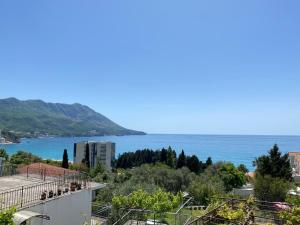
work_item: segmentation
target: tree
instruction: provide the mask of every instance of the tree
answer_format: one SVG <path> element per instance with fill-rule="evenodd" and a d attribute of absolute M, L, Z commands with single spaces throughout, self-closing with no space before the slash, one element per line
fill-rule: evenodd
<path fill-rule="evenodd" d="M 183 151 L 179 154 L 177 162 L 176 168 L 182 168 L 182 167 L 186 166 L 186 157 L 184 151 L 182 150 Z"/>
<path fill-rule="evenodd" d="M 166 164 L 170 167 L 173 168 L 175 167 L 176 157 L 176 153 L 169 145 L 167 152 L 167 160 Z"/>
<path fill-rule="evenodd" d="M 165 163 L 167 162 L 167 150 L 164 148 L 163 148 L 160 153 L 160 162 Z"/>
<path fill-rule="evenodd" d="M 18 151 L 18 152 L 12 155 L 10 159 L 10 162 L 13 164 L 24 164 L 28 165 L 32 163 L 42 162 L 42 159 L 39 157 L 32 154 L 28 152 L 22 151 Z"/>
<path fill-rule="evenodd" d="M 269 175 L 274 178 L 280 178 L 289 181 L 293 180 L 292 179 L 292 171 L 289 159 L 288 154 L 286 154 L 282 155 L 282 154 L 279 150 L 278 146 L 275 144 L 272 149 L 268 152 L 268 155 L 265 155 L 261 156 L 255 160 L 254 164 L 256 167 L 256 173 L 262 175 L 260 176 L 264 176 Z"/>
<path fill-rule="evenodd" d="M 246 174 L 246 173 L 250 172 L 249 171 L 245 165 L 244 164 L 240 164 L 237 168 L 238 170 Z"/>
<path fill-rule="evenodd" d="M 89 147 L 89 143 L 87 143 L 86 146 L 85 153 L 85 157 L 84 161 L 87 167 L 90 168 L 90 154 Z"/>
<path fill-rule="evenodd" d="M 254 194 L 256 198 L 262 201 L 270 201 L 275 202 L 280 201 L 284 201 L 288 192 L 290 185 L 286 180 L 278 178 L 274 178 L 269 175 L 262 176 L 259 174 L 257 174 L 255 179 L 254 182 Z"/>
<path fill-rule="evenodd" d="M 212 161 L 211 157 L 208 157 L 205 164 L 206 164 L 206 167 L 208 167 L 212 165 Z"/>
<path fill-rule="evenodd" d="M 193 155 L 191 157 L 187 157 L 187 166 L 192 172 L 199 173 L 201 168 L 201 165 L 199 160 L 197 156 Z"/>
<path fill-rule="evenodd" d="M 9 157 L 5 149 L 0 149 L 0 157 L 4 158 L 6 161 L 7 161 Z"/>
<path fill-rule="evenodd" d="M 64 149 L 63 158 L 62 163 L 62 167 L 66 169 L 70 168 L 69 167 L 68 154 L 67 149 Z"/>
<path fill-rule="evenodd" d="M 234 188 L 238 188 L 243 186 L 246 182 L 246 178 L 244 173 L 240 171 L 231 163 L 226 163 L 222 165 L 218 172 L 218 173 L 224 184 L 226 191 L 230 191 Z"/>

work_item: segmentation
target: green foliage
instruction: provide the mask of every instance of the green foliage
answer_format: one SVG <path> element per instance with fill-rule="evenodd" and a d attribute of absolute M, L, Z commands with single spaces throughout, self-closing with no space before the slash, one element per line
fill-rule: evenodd
<path fill-rule="evenodd" d="M 103 165 L 98 161 L 98 162 L 95 168 L 90 169 L 90 173 L 89 173 L 92 178 L 95 178 L 97 175 L 102 174 L 105 172 L 105 169 Z"/>
<path fill-rule="evenodd" d="M 131 171 L 132 175 L 131 181 L 134 183 L 146 183 L 158 186 L 166 190 L 171 192 L 176 193 L 180 191 L 185 191 L 193 180 L 195 179 L 196 175 L 192 173 L 185 167 L 177 170 L 169 168 L 163 164 L 161 165 L 152 166 L 150 165 L 143 165 L 140 167 L 136 168 Z"/>
<path fill-rule="evenodd" d="M 167 159 L 166 163 L 169 167 L 174 168 L 176 163 L 176 153 L 169 145 L 167 152 Z"/>
<path fill-rule="evenodd" d="M 193 172 L 199 174 L 197 173 L 201 172 L 202 168 L 202 162 L 200 162 L 197 156 L 193 155 L 191 157 L 187 157 L 187 167 Z"/>
<path fill-rule="evenodd" d="M 185 166 L 186 166 L 187 161 L 186 163 L 186 157 L 184 151 L 182 150 L 178 157 L 177 164 L 176 163 L 176 168 L 181 168 Z"/>
<path fill-rule="evenodd" d="M 164 149 L 154 151 L 150 149 L 138 150 L 134 152 L 126 152 L 120 155 L 119 156 L 116 163 L 116 167 L 125 169 L 129 168 L 138 167 L 144 164 L 152 164 L 161 163 L 167 165 L 172 168 L 181 168 L 185 166 L 189 168 L 191 171 L 196 173 L 203 172 L 203 169 L 208 166 L 199 161 L 198 157 L 194 155 L 190 157 L 184 154 L 183 149 L 177 160 L 176 153 L 169 145 L 168 149 L 162 148 Z M 211 163 L 211 159 L 209 158 L 207 163 Z"/>
<path fill-rule="evenodd" d="M 283 179 L 278 178 L 274 178 L 270 176 L 266 175 L 266 176 L 257 175 L 254 182 L 254 193 L 256 198 L 263 201 L 274 201 L 272 202 L 279 201 L 284 201 L 286 197 L 288 191 L 290 187 L 290 183 Z"/>
<path fill-rule="evenodd" d="M 16 209 L 15 208 L 11 208 L 11 209 L 4 211 L 0 212 L 0 224 L 7 225 L 15 225 L 15 223 L 13 221 L 13 216 L 16 211 Z"/>
<path fill-rule="evenodd" d="M 182 201 L 182 194 L 180 193 L 174 195 L 169 192 L 166 192 L 160 189 L 153 193 L 150 193 L 146 192 L 143 190 L 139 190 L 132 193 L 131 195 L 127 196 L 121 196 L 123 195 L 113 197 L 112 202 L 113 207 L 118 208 L 130 208 L 150 210 L 160 213 L 162 213 L 170 211 L 178 207 Z"/>
<path fill-rule="evenodd" d="M 211 157 L 208 157 L 207 161 L 206 162 L 206 167 L 208 167 L 212 165 L 213 163 Z"/>
<path fill-rule="evenodd" d="M 299 207 L 295 207 L 290 210 L 286 210 L 281 212 L 280 214 L 280 218 L 284 220 L 285 221 L 284 225 L 299 225 L 300 223 L 300 207 L 298 206 Z"/>
<path fill-rule="evenodd" d="M 224 163 L 218 171 L 218 173 L 220 177 L 224 184 L 226 191 L 230 191 L 234 188 L 238 188 L 243 186 L 246 182 L 246 178 L 244 173 L 240 171 L 231 163 Z"/>
<path fill-rule="evenodd" d="M 68 169 L 69 168 L 69 164 L 68 155 L 67 149 L 64 149 L 63 157 L 62 164 L 61 163 L 62 168 Z"/>
<path fill-rule="evenodd" d="M 23 137 L 32 137 L 45 134 L 56 135 L 66 135 L 64 136 L 75 135 L 79 136 L 86 135 L 120 135 L 141 134 L 145 134 L 142 132 L 135 131 L 124 128 L 113 122 L 104 116 L 98 113 L 86 106 L 79 104 L 74 104 L 70 105 L 66 104 L 50 103 L 46 103 L 40 100 L 33 100 L 23 101 L 13 98 L 9 98 L 0 100 L 0 106 L 1 110 L 0 115 L 0 128 L 5 128 L 8 130 L 14 130 Z"/>
<path fill-rule="evenodd" d="M 292 170 L 290 164 L 289 158 L 287 154 L 282 155 L 277 145 L 274 145 L 272 149 L 268 152 L 268 155 L 265 155 L 261 156 L 255 160 L 254 164 L 256 167 L 256 174 L 260 174 L 260 175 L 264 176 L 268 175 L 275 178 L 279 178 L 284 179 L 288 181 L 292 181 Z"/>
<path fill-rule="evenodd" d="M 3 159 L 7 161 L 9 158 L 9 157 L 5 149 L 0 149 L 0 157 L 5 158 Z"/>
<path fill-rule="evenodd" d="M 235 208 L 234 209 L 227 204 L 218 211 L 217 215 L 225 219 L 235 221 L 241 221 L 246 217 L 245 204 L 246 203 L 239 203 L 237 207 Z"/>
<path fill-rule="evenodd" d="M 221 180 L 217 177 L 213 177 L 201 176 L 194 180 L 191 184 L 188 189 L 188 192 L 194 197 L 194 201 L 199 205 L 209 205 L 213 200 L 214 202 L 214 197 L 222 196 L 225 195 L 225 192 L 223 184 Z"/>
<path fill-rule="evenodd" d="M 298 195 L 293 196 L 295 195 L 289 195 L 291 196 L 287 196 L 287 198 L 285 200 L 286 202 L 292 205 L 299 206 L 300 208 L 300 196 Z"/>
<path fill-rule="evenodd" d="M 24 164 L 28 165 L 32 163 L 42 162 L 43 160 L 39 157 L 32 154 L 28 152 L 22 151 L 18 151 L 18 152 L 12 155 L 10 159 L 10 162 L 13 164 Z"/>
<path fill-rule="evenodd" d="M 248 168 L 243 164 L 240 164 L 237 168 L 237 169 L 245 174 L 249 172 Z"/>
<path fill-rule="evenodd" d="M 80 163 L 73 163 L 69 165 L 69 169 L 83 172 L 88 173 L 90 171 L 88 167 L 84 164 Z"/>

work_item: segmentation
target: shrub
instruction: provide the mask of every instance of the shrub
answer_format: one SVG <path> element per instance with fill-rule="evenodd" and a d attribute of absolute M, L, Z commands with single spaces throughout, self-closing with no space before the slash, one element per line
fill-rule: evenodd
<path fill-rule="evenodd" d="M 278 178 L 274 178 L 270 176 L 265 176 L 257 175 L 255 180 L 254 183 L 254 193 L 256 198 L 263 201 L 284 201 L 287 195 L 288 191 L 290 187 L 290 183 L 282 179 Z"/>

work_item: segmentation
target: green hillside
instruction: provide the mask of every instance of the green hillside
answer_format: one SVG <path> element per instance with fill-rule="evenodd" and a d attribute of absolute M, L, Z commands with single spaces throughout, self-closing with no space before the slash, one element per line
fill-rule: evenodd
<path fill-rule="evenodd" d="M 23 101 L 13 98 L 6 99 L 0 99 L 0 129 L 12 131 L 20 136 L 26 137 L 31 136 L 49 135 L 68 136 L 113 135 L 130 135 L 143 134 L 145 133 L 128 129 L 127 129 L 115 123 L 99 113 L 86 106 L 77 103 L 73 104 L 47 103 L 40 100 L 31 100 Z"/>

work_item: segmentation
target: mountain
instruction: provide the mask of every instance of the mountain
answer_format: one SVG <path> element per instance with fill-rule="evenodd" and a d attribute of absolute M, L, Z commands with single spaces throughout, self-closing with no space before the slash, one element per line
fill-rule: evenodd
<path fill-rule="evenodd" d="M 22 101 L 15 98 L 9 98 L 5 99 L 0 99 L 0 129 L 5 130 L 12 131 L 20 137 L 32 137 L 45 135 L 68 136 L 116 135 L 140 135 L 145 133 L 138 131 L 127 129 L 115 123 L 106 117 L 86 106 L 77 103 L 73 104 L 47 103 L 40 100 L 30 100 Z"/>

